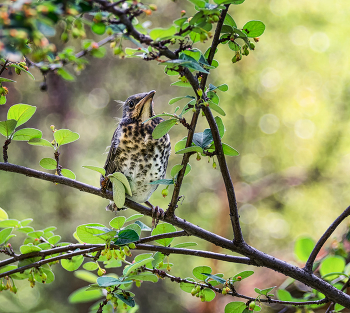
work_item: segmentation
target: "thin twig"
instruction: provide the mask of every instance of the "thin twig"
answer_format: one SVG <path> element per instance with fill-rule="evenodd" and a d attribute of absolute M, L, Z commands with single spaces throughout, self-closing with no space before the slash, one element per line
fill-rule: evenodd
<path fill-rule="evenodd" d="M 311 273 L 312 271 L 313 264 L 319 252 L 324 244 L 343 220 L 350 215 L 350 207 L 349 205 L 340 216 L 336 218 L 336 219 L 329 227 L 316 244 L 309 257 L 305 265 L 304 270 L 307 272 Z"/>
<path fill-rule="evenodd" d="M 166 233 L 152 236 L 141 238 L 139 241 L 135 242 L 136 244 L 140 243 L 144 243 L 161 239 L 169 238 L 173 238 L 178 237 L 188 236 L 187 232 L 185 231 L 178 231 L 176 232 Z"/>
<path fill-rule="evenodd" d="M 3 147 L 3 159 L 6 164 L 8 161 L 8 152 L 7 154 L 9 144 L 11 143 L 11 139 L 7 139 L 4 144 Z"/>
<path fill-rule="evenodd" d="M 5 62 L 0 71 L 0 75 L 3 73 L 6 68 L 7 62 L 8 64 L 8 59 L 6 59 Z"/>
<path fill-rule="evenodd" d="M 208 284 L 201 283 L 194 281 L 171 275 L 165 271 L 156 269 L 150 269 L 143 267 L 142 270 L 145 271 L 150 272 L 157 275 L 162 278 L 169 278 L 172 282 L 183 283 L 181 282 L 191 284 L 195 286 L 199 286 L 202 290 L 207 288 L 212 290 L 217 293 L 222 293 L 222 288 L 215 287 L 208 283 Z M 268 303 L 274 303 L 286 305 L 304 306 L 305 305 L 321 305 L 330 301 L 327 298 L 319 300 L 302 302 L 290 301 L 285 301 L 268 298 L 269 299 L 260 299 L 259 302 Z M 227 292 L 227 295 L 232 295 L 230 296 L 246 299 L 250 301 L 254 301 L 257 299 L 237 293 L 235 290 Z"/>

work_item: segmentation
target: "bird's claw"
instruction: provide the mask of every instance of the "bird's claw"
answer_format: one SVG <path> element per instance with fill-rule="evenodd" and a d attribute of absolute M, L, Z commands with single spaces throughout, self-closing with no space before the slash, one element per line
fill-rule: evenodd
<path fill-rule="evenodd" d="M 158 224 L 160 219 L 163 219 L 165 215 L 165 213 L 163 209 L 159 208 L 159 206 L 153 206 L 152 209 L 152 231 Z"/>

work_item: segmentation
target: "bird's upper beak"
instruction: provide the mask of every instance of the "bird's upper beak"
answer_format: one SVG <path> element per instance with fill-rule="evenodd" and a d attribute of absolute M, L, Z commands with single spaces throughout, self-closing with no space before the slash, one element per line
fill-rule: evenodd
<path fill-rule="evenodd" d="M 143 121 L 147 120 L 148 119 L 154 115 L 153 106 L 153 97 L 156 92 L 157 91 L 153 90 L 149 92 L 148 92 L 143 99 L 142 99 L 136 104 L 133 116 L 139 118 Z"/>

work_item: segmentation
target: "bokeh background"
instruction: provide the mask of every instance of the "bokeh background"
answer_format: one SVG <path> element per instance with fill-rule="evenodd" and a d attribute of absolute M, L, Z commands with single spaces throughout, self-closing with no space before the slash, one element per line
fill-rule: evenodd
<path fill-rule="evenodd" d="M 235 65 L 231 63 L 233 52 L 226 46 L 220 46 L 217 56 L 220 66 L 211 72 L 208 82 L 217 85 L 227 82 L 230 91 L 219 94 L 222 106 L 227 114 L 223 119 L 227 130 L 223 140 L 240 151 L 240 156 L 227 159 L 236 190 L 243 231 L 248 243 L 263 251 L 290 262 L 296 262 L 293 253 L 295 238 L 307 234 L 317 240 L 327 227 L 350 203 L 349 183 L 350 165 L 349 109 L 350 81 L 349 52 L 349 6 L 346 0 L 321 1 L 283 0 L 248 0 L 240 6 L 231 6 L 230 12 L 240 28 L 249 20 L 262 20 L 267 28 L 253 52 Z M 137 59 L 120 59 L 109 53 L 105 59 L 88 58 L 90 63 L 73 82 L 67 82 L 53 74 L 47 75 L 48 92 L 41 92 L 39 88 L 42 77 L 36 69 L 30 69 L 37 80 L 32 80 L 25 74 L 17 76 L 8 72 L 4 75 L 17 80 L 16 84 L 6 84 L 10 91 L 6 105 L 0 106 L 0 120 L 5 120 L 8 107 L 19 102 L 37 106 L 36 114 L 24 126 L 37 128 L 43 131 L 43 138 L 52 141 L 50 125 L 55 125 L 57 129 L 68 128 L 80 134 L 80 140 L 61 148 L 61 164 L 75 172 L 79 181 L 99 186 L 99 175 L 81 167 L 85 165 L 103 166 L 106 158 L 105 152 L 122 111 L 116 100 L 124 100 L 130 95 L 155 89 L 155 112 L 172 111 L 178 103 L 181 107 L 186 104 L 180 101 L 172 107 L 167 104 L 171 98 L 192 93 L 190 89 L 170 87 L 177 77 L 165 75 L 163 66 Z M 16 219 L 34 218 L 33 226 L 38 229 L 51 225 L 57 226 L 63 241 L 75 242 L 72 234 L 79 224 L 95 222 L 107 225 L 115 214 L 105 211 L 106 201 L 70 188 L 10 173 L 0 172 L 0 206 Z M 192 172 L 185 178 L 181 193 L 186 198 L 176 211 L 179 216 L 215 233 L 232 238 L 232 233 L 224 187 L 219 169 L 214 170 L 204 157 L 200 162 L 191 157 Z M 4 292 L 0 294 L 0 312 L 78 313 L 88 311 L 89 304 L 72 305 L 66 300 L 73 291 L 88 284 L 57 266 L 53 267 L 57 279 L 52 284 L 31 289 L 28 282 L 20 283 L 17 296 Z M 145 283 L 142 288 L 133 290 L 140 305 L 139 312 L 167 313 L 178 312 L 222 312 L 226 303 L 233 300 L 219 295 L 212 303 L 203 303 L 189 294 L 182 292 L 176 283 L 162 281 L 157 284 Z M 272 271 L 184 256 L 171 256 L 170 261 L 176 264 L 171 271 L 174 276 L 190 277 L 194 266 L 209 265 L 216 272 L 231 276 L 244 269 L 253 269 L 257 273 L 240 284 L 239 291 L 254 296 L 254 287 L 264 288 L 281 284 L 286 278 Z M 9 162 L 40 170 L 39 162 L 42 157 L 52 157 L 50 148 L 30 146 L 23 142 L 13 142 L 9 148 Z M 178 18 L 182 9 L 186 9 L 189 15 L 195 10 L 188 1 L 151 1 L 159 7 L 150 17 L 143 17 L 142 21 L 152 21 L 152 26 L 170 27 L 169 21 Z M 186 130 L 180 125 L 170 131 L 172 146 L 186 135 Z M 159 187 L 150 201 L 166 209 L 170 196 L 163 200 Z M 226 252 L 197 240 L 199 249 Z M 169 167 L 181 162 L 181 157 L 172 154 Z M 79 40 L 70 40 L 67 45 L 80 51 Z M 201 117 L 197 131 L 201 131 L 209 126 Z M 334 235 L 340 236 L 348 225 L 343 224 Z M 204 52 L 209 43 L 198 43 L 197 47 Z M 20 235 L 12 240 L 18 243 L 23 239 Z M 144 223 L 150 225 L 150 218 L 143 218 Z M 125 213 L 128 217 L 134 213 L 128 209 Z M 58 26 L 57 37 L 63 31 Z M 90 34 L 96 40 L 103 38 Z"/>

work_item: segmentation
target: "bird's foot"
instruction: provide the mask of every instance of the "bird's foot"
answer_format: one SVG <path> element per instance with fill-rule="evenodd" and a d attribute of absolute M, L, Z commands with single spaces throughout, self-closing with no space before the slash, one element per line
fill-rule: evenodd
<path fill-rule="evenodd" d="M 100 180 L 101 191 L 106 192 L 107 187 L 109 180 L 110 179 L 106 176 L 102 176 Z"/>
<path fill-rule="evenodd" d="M 158 206 L 154 206 L 148 201 L 144 202 L 151 208 L 152 212 L 152 230 L 156 227 L 159 222 L 160 219 L 164 219 L 165 215 L 165 213 L 163 209 L 162 209 Z"/>

